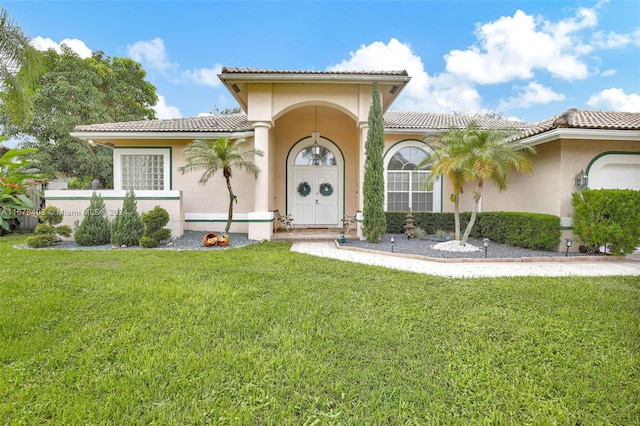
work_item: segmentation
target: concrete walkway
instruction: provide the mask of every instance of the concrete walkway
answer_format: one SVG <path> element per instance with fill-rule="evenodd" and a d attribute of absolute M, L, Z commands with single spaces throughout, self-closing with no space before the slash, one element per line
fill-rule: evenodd
<path fill-rule="evenodd" d="M 291 250 L 301 253 L 317 256 L 414 272 L 455 278 L 522 276 L 545 276 L 549 277 L 572 276 L 640 276 L 640 253 L 637 252 L 625 258 L 600 257 L 589 260 L 578 257 L 570 257 L 566 259 L 556 258 L 538 261 L 525 261 L 510 259 L 485 261 L 484 259 L 473 261 L 466 260 L 442 262 L 435 260 L 428 260 L 396 254 L 339 248 L 335 242 L 321 242 L 306 241 L 293 243 Z"/>

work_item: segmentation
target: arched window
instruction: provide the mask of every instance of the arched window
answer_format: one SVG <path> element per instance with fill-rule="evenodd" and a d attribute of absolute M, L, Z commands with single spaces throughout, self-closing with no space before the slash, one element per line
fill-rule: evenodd
<path fill-rule="evenodd" d="M 336 165 L 336 158 L 332 151 L 325 147 L 315 144 L 302 149 L 295 158 L 295 165 Z"/>
<path fill-rule="evenodd" d="M 386 211 L 407 211 L 410 206 L 413 212 L 422 211 L 434 211 L 434 186 L 432 182 L 428 182 L 430 167 L 426 166 L 418 170 L 414 168 L 429 155 L 424 149 L 414 146 L 407 146 L 397 150 L 388 161 L 386 172 Z"/>

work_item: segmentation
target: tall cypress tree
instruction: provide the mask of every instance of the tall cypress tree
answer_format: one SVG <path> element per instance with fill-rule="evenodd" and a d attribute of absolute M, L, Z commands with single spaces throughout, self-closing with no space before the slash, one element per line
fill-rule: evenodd
<path fill-rule="evenodd" d="M 363 210 L 364 220 L 362 229 L 365 237 L 371 242 L 380 242 L 386 231 L 386 218 L 383 206 L 384 200 L 384 166 L 383 161 L 384 137 L 383 116 L 378 85 L 376 81 L 373 85 L 372 94 L 373 98 L 368 117 L 368 133 L 365 145 L 365 166 L 363 188 L 364 205 Z"/>

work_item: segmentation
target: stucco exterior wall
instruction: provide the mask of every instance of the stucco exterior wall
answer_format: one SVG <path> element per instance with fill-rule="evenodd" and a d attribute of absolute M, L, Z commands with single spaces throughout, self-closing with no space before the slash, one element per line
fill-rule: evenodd
<path fill-rule="evenodd" d="M 137 210 L 140 214 L 152 210 L 155 206 L 159 205 L 169 213 L 170 219 L 166 227 L 170 228 L 172 237 L 177 237 L 183 234 L 184 217 L 182 205 L 182 195 L 180 191 L 168 191 L 136 191 Z M 45 193 L 46 205 L 58 207 L 64 215 L 61 225 L 69 225 L 73 230 L 75 221 L 82 222 L 84 215 L 94 191 L 88 190 L 47 190 Z M 103 190 L 95 192 L 103 198 L 109 220 L 113 220 L 117 213 L 118 209 L 122 209 L 123 201 L 126 195 L 126 191 Z"/>

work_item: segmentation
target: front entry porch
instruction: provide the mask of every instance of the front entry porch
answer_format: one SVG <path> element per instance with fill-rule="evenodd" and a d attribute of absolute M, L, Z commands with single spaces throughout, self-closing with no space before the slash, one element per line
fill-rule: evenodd
<path fill-rule="evenodd" d="M 276 231 L 271 237 L 271 241 L 286 241 L 290 242 L 313 241 L 332 241 L 340 238 L 340 233 L 344 231 L 344 228 L 292 228 L 289 232 L 283 229 Z M 348 234 L 345 231 L 345 238 L 349 240 L 355 240 L 359 239 L 355 231 L 351 230 Z"/>

